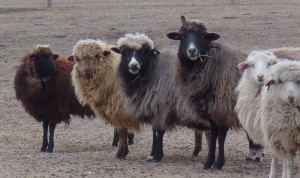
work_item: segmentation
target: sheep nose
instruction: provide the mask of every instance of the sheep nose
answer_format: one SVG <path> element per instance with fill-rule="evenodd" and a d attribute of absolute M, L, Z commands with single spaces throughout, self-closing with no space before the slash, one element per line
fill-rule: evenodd
<path fill-rule="evenodd" d="M 293 97 L 295 96 L 288 96 L 288 97 L 291 103 L 292 102 L 293 102 L 295 98 Z"/>
<path fill-rule="evenodd" d="M 196 53 L 197 49 L 195 48 L 191 48 L 187 50 L 189 51 L 188 52 L 192 54 Z"/>
<path fill-rule="evenodd" d="M 260 74 L 261 75 L 257 75 L 258 79 L 261 80 L 264 78 L 264 75 Z"/>

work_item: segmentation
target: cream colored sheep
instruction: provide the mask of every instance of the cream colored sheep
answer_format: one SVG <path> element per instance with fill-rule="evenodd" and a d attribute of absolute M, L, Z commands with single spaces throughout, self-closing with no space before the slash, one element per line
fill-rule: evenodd
<path fill-rule="evenodd" d="M 117 158 L 125 158 L 128 153 L 127 136 L 127 128 L 137 132 L 140 128 L 139 123 L 132 119 L 125 110 L 123 106 L 124 98 L 124 93 L 119 88 L 117 82 L 117 71 L 120 61 L 120 55 L 112 51 L 104 41 L 87 39 L 88 40 L 80 40 L 74 47 L 72 55 L 69 59 L 75 59 L 76 63 L 74 66 L 72 73 L 72 80 L 75 90 L 75 92 L 79 100 L 83 105 L 87 104 L 91 106 L 97 117 L 102 118 L 107 122 L 119 129 L 120 135 L 120 142 L 118 151 L 116 155 Z"/>
<path fill-rule="evenodd" d="M 266 84 L 266 87 L 262 90 L 261 111 L 261 128 L 263 132 L 264 140 L 265 144 L 269 147 L 272 153 L 272 161 L 271 165 L 270 178 L 275 178 L 277 173 L 277 158 L 283 158 L 283 170 L 282 177 L 286 177 L 290 178 L 293 177 L 293 160 L 296 152 L 300 147 L 300 62 L 285 60 L 287 61 L 282 61 L 273 66 L 271 70 L 271 77 Z"/>

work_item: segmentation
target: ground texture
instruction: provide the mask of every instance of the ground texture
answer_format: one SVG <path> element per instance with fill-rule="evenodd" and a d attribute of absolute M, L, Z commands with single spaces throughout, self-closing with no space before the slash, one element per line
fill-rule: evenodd
<path fill-rule="evenodd" d="M 126 32 L 142 32 L 151 36 L 159 47 L 177 48 L 178 43 L 167 39 L 166 34 L 173 31 L 177 31 L 180 25 L 180 16 L 184 15 L 188 18 L 198 19 L 205 23 L 209 31 L 219 33 L 222 41 L 235 45 L 248 52 L 254 49 L 262 49 L 287 46 L 300 46 L 300 0 L 236 0 L 232 6 L 229 0 L 184 0 L 167 0 L 162 2 L 158 0 L 141 1 L 137 0 L 67 0 L 63 1 L 53 0 L 53 8 L 46 8 L 46 1 L 34 0 L 1 0 L 0 5 L 0 110 L 0 177 L 225 177 L 235 178 L 248 177 L 268 177 L 271 156 L 267 155 L 263 163 L 251 163 L 244 161 L 247 153 L 247 143 L 245 134 L 241 130 L 229 132 L 225 147 L 226 163 L 222 171 L 215 172 L 201 169 L 207 153 L 207 146 L 204 141 L 203 150 L 197 159 L 191 159 L 193 148 L 193 132 L 185 128 L 178 128 L 173 133 L 166 133 L 164 143 L 165 157 L 161 163 L 149 163 L 145 161 L 151 149 L 151 127 L 145 126 L 141 133 L 137 134 L 134 145 L 130 146 L 130 152 L 126 160 L 119 160 L 115 159 L 116 148 L 111 147 L 113 128 L 99 119 L 90 120 L 74 117 L 68 127 L 61 123 L 56 129 L 54 154 L 40 153 L 42 137 L 42 126 L 27 114 L 15 97 L 13 87 L 13 78 L 20 58 L 26 50 L 37 44 L 51 44 L 52 50 L 61 55 L 70 55 L 73 47 L 79 39 L 91 38 L 105 39 L 110 43 L 115 44 L 116 40 Z M 295 177 L 300 177 L 299 168 L 295 165 Z"/>

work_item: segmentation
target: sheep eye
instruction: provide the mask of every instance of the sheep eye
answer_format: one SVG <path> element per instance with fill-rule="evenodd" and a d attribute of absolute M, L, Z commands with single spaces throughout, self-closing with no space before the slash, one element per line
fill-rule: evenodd
<path fill-rule="evenodd" d="M 281 79 L 280 81 L 279 79 L 278 83 L 282 83 Z"/>
<path fill-rule="evenodd" d="M 299 85 L 300 85 L 300 81 L 297 81 L 296 84 Z"/>
<path fill-rule="evenodd" d="M 255 68 L 255 65 L 253 64 L 250 65 L 252 66 L 250 67 Z"/>

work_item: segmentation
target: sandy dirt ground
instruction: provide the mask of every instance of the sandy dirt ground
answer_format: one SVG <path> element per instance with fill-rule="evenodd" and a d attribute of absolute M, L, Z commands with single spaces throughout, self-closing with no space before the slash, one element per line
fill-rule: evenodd
<path fill-rule="evenodd" d="M 244 132 L 240 130 L 229 132 L 225 147 L 226 163 L 222 171 L 215 172 L 201 169 L 207 153 L 207 146 L 204 141 L 203 149 L 198 158 L 191 159 L 194 144 L 193 132 L 185 128 L 178 128 L 173 132 L 165 134 L 164 145 L 165 157 L 161 163 L 149 163 L 145 161 L 150 152 L 152 135 L 150 126 L 145 126 L 141 133 L 137 134 L 134 145 L 130 146 L 130 152 L 126 160 L 115 159 L 116 148 L 111 147 L 113 128 L 99 119 L 90 120 L 74 117 L 68 127 L 61 123 L 56 129 L 54 153 L 50 154 L 40 152 L 42 137 L 42 126 L 26 113 L 14 96 L 13 82 L 14 74 L 20 58 L 26 50 L 37 44 L 51 44 L 52 50 L 61 55 L 70 55 L 73 47 L 79 39 L 91 38 L 105 39 L 110 43 L 115 44 L 117 39 L 127 32 L 140 32 L 148 34 L 159 47 L 177 48 L 178 43 L 170 40 L 166 37 L 167 32 L 177 31 L 180 25 L 180 16 L 184 15 L 188 18 L 199 19 L 207 25 L 209 31 L 219 33 L 222 41 L 238 46 L 248 52 L 254 49 L 262 49 L 287 46 L 300 46 L 300 0 L 235 0 L 235 5 L 230 5 L 230 0 L 166 0 L 162 2 L 158 0 L 141 1 L 137 0 L 66 0 L 62 1 L 53 0 L 53 8 L 46 8 L 46 0 L 0 0 L 0 141 L 0 177 L 136 177 L 228 177 L 232 178 L 251 177 L 267 177 L 271 158 L 268 153 L 263 163 L 251 163 L 245 161 L 248 146 Z M 298 163 L 296 161 L 295 170 L 295 177 L 300 177 Z"/>

